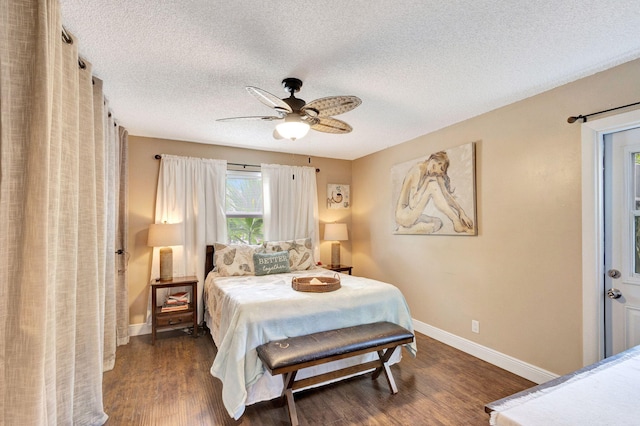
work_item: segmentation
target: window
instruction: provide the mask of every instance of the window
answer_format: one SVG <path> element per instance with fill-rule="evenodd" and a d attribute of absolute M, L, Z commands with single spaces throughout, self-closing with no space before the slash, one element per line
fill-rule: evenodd
<path fill-rule="evenodd" d="M 262 181 L 260 172 L 246 172 L 234 171 L 228 170 L 226 180 L 226 205 L 225 209 L 227 218 L 228 243 L 249 244 L 257 244 L 263 241 L 263 212 Z"/>

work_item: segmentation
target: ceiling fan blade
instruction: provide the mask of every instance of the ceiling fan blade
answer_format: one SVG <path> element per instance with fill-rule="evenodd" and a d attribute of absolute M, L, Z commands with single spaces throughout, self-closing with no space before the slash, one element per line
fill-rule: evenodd
<path fill-rule="evenodd" d="M 333 96 L 318 99 L 310 102 L 304 106 L 301 110 L 311 116 L 326 117 L 337 115 L 345 113 L 359 106 L 362 102 L 357 96 Z"/>
<path fill-rule="evenodd" d="M 328 133 L 332 133 L 341 134 L 348 133 L 352 131 L 352 127 L 345 122 L 334 118 L 329 117 L 317 118 L 317 122 L 311 125 L 311 129 L 322 132 Z"/>
<path fill-rule="evenodd" d="M 234 117 L 217 119 L 216 121 L 222 122 L 233 121 L 243 121 L 256 120 L 269 121 L 280 120 L 283 118 L 279 116 L 247 116 L 245 117 Z"/>
<path fill-rule="evenodd" d="M 294 112 L 289 105 L 281 99 L 274 95 L 268 92 L 256 87 L 251 86 L 247 86 L 246 90 L 255 97 L 261 102 L 267 106 L 275 109 L 282 112 Z"/>

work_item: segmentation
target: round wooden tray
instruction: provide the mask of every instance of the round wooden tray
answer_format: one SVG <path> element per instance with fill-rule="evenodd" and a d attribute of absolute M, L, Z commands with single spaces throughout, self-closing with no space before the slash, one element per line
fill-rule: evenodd
<path fill-rule="evenodd" d="M 320 276 L 312 277 L 293 277 L 292 282 L 292 288 L 297 291 L 308 292 L 329 292 L 337 290 L 341 287 L 339 275 L 337 274 L 333 277 Z M 314 278 L 322 282 L 320 284 L 314 284 L 310 283 Z"/>

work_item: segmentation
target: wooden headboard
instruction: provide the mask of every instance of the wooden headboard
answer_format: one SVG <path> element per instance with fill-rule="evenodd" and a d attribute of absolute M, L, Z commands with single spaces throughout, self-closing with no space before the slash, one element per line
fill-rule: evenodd
<path fill-rule="evenodd" d="M 214 270 L 214 246 L 212 245 L 207 245 L 206 247 L 205 268 L 205 272 L 204 274 L 205 280 L 210 271 Z"/>

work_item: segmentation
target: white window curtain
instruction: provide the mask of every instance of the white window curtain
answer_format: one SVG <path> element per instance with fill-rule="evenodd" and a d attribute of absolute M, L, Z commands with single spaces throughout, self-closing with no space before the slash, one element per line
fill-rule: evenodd
<path fill-rule="evenodd" d="M 304 238 L 311 238 L 314 249 L 314 258 L 319 260 L 319 240 L 318 203 L 315 168 L 295 166 L 268 164 L 261 164 L 264 204 L 264 232 L 265 240 L 276 241 Z"/>
<path fill-rule="evenodd" d="M 223 160 L 207 159 L 183 157 L 163 154 L 159 174 L 156 201 L 155 223 L 182 223 L 184 240 L 184 245 L 173 248 L 173 276 L 185 276 L 195 275 L 198 279 L 198 321 L 202 323 L 204 314 L 202 295 L 204 284 L 204 266 L 206 254 L 206 245 L 218 242 L 226 242 L 227 235 L 225 209 L 225 188 L 227 163 Z M 155 278 L 159 277 L 159 248 L 154 248 L 151 277 Z M 158 290 L 159 300 L 163 300 L 163 294 Z"/>
<path fill-rule="evenodd" d="M 78 42 L 70 36 L 64 41 L 58 0 L 8 0 L 0 2 L 0 97 L 0 425 L 102 425 L 107 419 L 102 403 L 102 371 L 111 367 L 115 356 L 115 323 L 119 310 L 113 307 L 122 295 L 122 287 L 115 284 L 115 262 L 114 189 L 120 130 L 110 118 L 99 80 L 92 81 L 91 64 L 85 61 L 79 69 Z"/>

